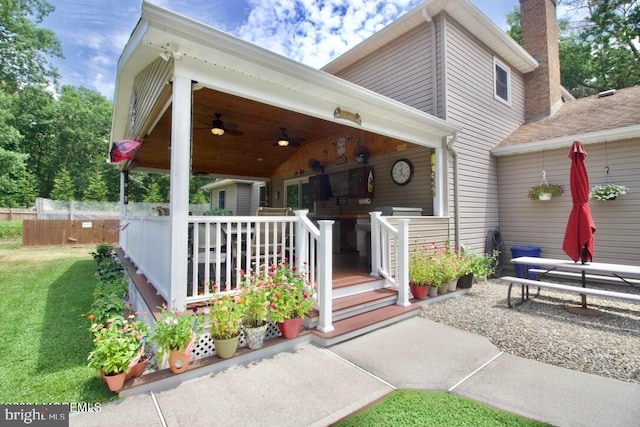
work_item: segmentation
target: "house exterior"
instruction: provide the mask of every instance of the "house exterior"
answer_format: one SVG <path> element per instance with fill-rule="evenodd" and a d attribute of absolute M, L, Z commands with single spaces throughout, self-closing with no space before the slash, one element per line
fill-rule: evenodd
<path fill-rule="evenodd" d="M 214 210 L 217 209 L 226 210 L 238 216 L 247 216 L 255 214 L 259 207 L 266 207 L 266 183 L 263 181 L 241 180 L 233 179 L 224 179 L 206 185 L 201 188 L 210 193 L 210 209 Z"/>
<path fill-rule="evenodd" d="M 135 159 L 120 162 L 123 201 L 125 197 L 126 171 L 133 169 L 171 175 L 170 216 L 152 219 L 121 216 L 128 225 L 120 243 L 125 253 L 166 301 L 178 307 L 209 297 L 201 282 L 238 282 L 236 268 L 246 266 L 260 244 L 284 244 L 287 236 L 294 236 L 296 262 L 309 266 L 310 279 L 317 285 L 320 310 L 319 330 L 331 331 L 331 279 L 334 254 L 353 252 L 370 257 L 371 274 L 381 277 L 381 286 L 394 286 L 398 291 L 398 305 L 408 305 L 407 255 L 411 244 L 448 241 L 480 253 L 486 250 L 487 234 L 499 226 L 507 246 L 533 244 L 541 246 L 545 255 L 561 256 L 561 241 L 570 208 L 570 196 L 549 203 L 549 210 L 526 198 L 527 189 L 536 183 L 542 166 L 548 177 L 568 186 L 567 150 L 575 136 L 596 144 L 588 147 L 588 165 L 602 163 L 602 153 L 622 185 L 638 178 L 632 166 L 636 155 L 637 119 L 584 131 L 567 127 L 572 104 L 589 111 L 593 104 L 574 99 L 560 87 L 555 28 L 555 2 L 548 0 L 522 0 L 524 49 L 511 39 L 468 0 L 428 0 L 318 71 L 146 2 L 142 6 L 141 18 L 124 50 L 118 66 L 112 140 L 139 138 L 144 142 Z M 237 211 L 229 218 L 189 216 L 187 184 L 192 173 L 222 179 L 211 186 L 213 207 L 233 205 Z M 291 208 L 297 212 L 293 217 L 256 217 L 248 182 L 264 182 L 264 205 Z M 599 247 L 596 233 L 596 253 L 618 246 L 607 255 L 616 260 L 639 261 L 620 234 L 605 232 L 607 246 Z M 206 242 L 219 256 L 206 251 L 204 258 L 193 249 L 201 246 L 190 230 L 203 226 L 226 239 Z M 612 221 L 622 229 L 635 221 L 630 216 L 637 199 L 630 194 Z M 423 214 L 416 217 L 379 215 L 389 207 L 411 208 Z M 217 120 L 228 123 L 224 132 L 212 135 Z M 557 122 L 558 133 L 539 131 Z M 610 208 L 602 209 L 604 224 L 610 217 Z M 254 235 L 267 235 L 267 242 L 255 241 Z M 273 260 L 276 253 L 269 253 L 261 261 Z M 608 100 L 620 100 L 623 90 Z M 598 207 L 593 207 L 598 225 Z"/>

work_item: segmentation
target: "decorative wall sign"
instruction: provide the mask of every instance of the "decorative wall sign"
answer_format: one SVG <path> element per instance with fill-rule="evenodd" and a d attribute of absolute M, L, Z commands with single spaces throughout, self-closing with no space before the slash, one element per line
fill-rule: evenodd
<path fill-rule="evenodd" d="M 342 110 L 339 106 L 334 111 L 334 118 L 339 118 L 352 121 L 360 125 L 362 124 L 361 116 L 357 113 L 354 113 Z"/>
<path fill-rule="evenodd" d="M 343 138 L 339 138 L 336 142 L 337 151 L 337 155 L 336 164 L 342 164 L 346 163 L 347 159 L 345 155 L 346 151 L 346 137 L 341 137 Z"/>

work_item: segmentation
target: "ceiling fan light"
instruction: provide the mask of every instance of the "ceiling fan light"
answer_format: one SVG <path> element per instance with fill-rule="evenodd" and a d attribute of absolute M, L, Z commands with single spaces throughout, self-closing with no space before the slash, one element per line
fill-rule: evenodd
<path fill-rule="evenodd" d="M 220 116 L 222 116 L 218 113 L 216 113 L 216 118 L 212 123 L 211 133 L 216 136 L 220 136 L 224 134 L 225 132 L 224 126 L 222 121 L 220 120 Z"/>
<path fill-rule="evenodd" d="M 277 141 L 278 146 L 285 147 L 289 145 L 289 141 L 287 140 L 288 139 L 282 138 Z"/>
<path fill-rule="evenodd" d="M 211 133 L 216 136 L 220 136 L 224 134 L 225 132 L 223 128 L 219 127 L 214 127 L 211 129 Z"/>

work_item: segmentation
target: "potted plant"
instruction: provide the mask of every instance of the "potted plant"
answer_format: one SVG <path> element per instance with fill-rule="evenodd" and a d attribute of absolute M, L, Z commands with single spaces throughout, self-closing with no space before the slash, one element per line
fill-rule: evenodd
<path fill-rule="evenodd" d="M 561 196 L 564 192 L 563 186 L 558 184 L 553 184 L 543 183 L 533 187 L 529 190 L 528 197 L 532 200 L 549 200 L 553 197 L 557 197 Z"/>
<path fill-rule="evenodd" d="M 210 308 L 210 333 L 213 340 L 216 353 L 219 357 L 224 359 L 232 357 L 235 353 L 237 349 L 244 315 L 244 307 L 242 299 L 240 295 L 220 294 L 211 301 Z"/>
<path fill-rule="evenodd" d="M 599 185 L 595 186 L 591 189 L 590 195 L 590 199 L 595 200 L 615 200 L 617 196 L 625 194 L 628 189 L 627 187 L 621 185 L 611 184 L 607 184 L 603 185 Z"/>
<path fill-rule="evenodd" d="M 474 253 L 469 250 L 465 250 L 463 253 L 467 261 L 465 273 L 458 279 L 458 287 L 463 288 L 467 288 L 471 287 L 474 281 L 484 280 L 488 277 L 493 274 L 498 263 L 498 258 L 501 251 L 494 250 L 492 255 L 485 254 L 481 255 Z"/>
<path fill-rule="evenodd" d="M 257 278 L 268 287 L 270 294 L 270 317 L 272 321 L 276 322 L 281 333 L 284 338 L 295 338 L 301 330 L 304 315 L 313 308 L 313 289 L 306 279 L 305 275 L 289 264 L 287 259 L 283 258 L 276 264 L 270 265 L 266 274 L 262 272 Z"/>
<path fill-rule="evenodd" d="M 153 332 L 152 339 L 156 343 L 158 351 L 158 360 L 161 360 L 168 354 L 169 367 L 173 373 L 181 373 L 187 370 L 191 359 L 191 355 L 193 347 L 197 338 L 197 334 L 201 327 L 198 315 L 193 315 L 186 311 L 182 312 L 175 310 L 168 310 L 166 306 L 163 306 L 161 315 L 156 324 Z"/>
<path fill-rule="evenodd" d="M 269 287 L 265 286 L 265 283 L 259 281 L 259 277 L 252 275 L 245 275 L 245 280 L 242 286 L 241 294 L 245 310 L 243 323 L 242 327 L 248 348 L 255 349 L 262 347 L 265 338 L 268 325 L 269 315 Z"/>
<path fill-rule="evenodd" d="M 105 323 L 93 323 L 90 330 L 94 336 L 94 347 L 88 357 L 88 366 L 99 369 L 110 390 L 115 392 L 121 389 L 134 359 L 138 354 L 143 339 L 147 331 L 147 325 L 140 321 L 136 322 L 130 322 L 122 316 L 114 316 Z"/>

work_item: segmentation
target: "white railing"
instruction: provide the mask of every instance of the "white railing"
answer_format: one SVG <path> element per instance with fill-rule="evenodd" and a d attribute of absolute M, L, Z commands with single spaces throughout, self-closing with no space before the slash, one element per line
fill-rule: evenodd
<path fill-rule="evenodd" d="M 371 275 L 384 277 L 388 283 L 396 288 L 398 292 L 398 298 L 397 305 L 405 306 L 409 305 L 408 269 L 409 263 L 409 219 L 399 219 L 397 228 L 391 225 L 385 218 L 381 216 L 381 212 L 370 212 L 371 222 L 371 262 L 372 270 Z"/>
<path fill-rule="evenodd" d="M 303 274 L 316 291 L 316 302 L 319 309 L 318 329 L 324 332 L 332 331 L 332 221 L 318 221 L 319 229 L 307 217 L 308 210 L 294 211 L 294 216 L 190 216 L 188 220 L 189 227 L 188 266 L 184 289 L 187 303 L 205 301 L 211 298 L 214 292 L 237 292 L 245 272 L 261 269 L 268 273 L 269 265 L 277 263 L 284 257 Z M 128 224 L 121 234 L 120 244 L 125 253 L 156 289 L 167 301 L 173 301 L 171 294 L 171 264 L 170 217 L 131 217 L 122 222 Z"/>
<path fill-rule="evenodd" d="M 123 228 L 120 233 L 120 245 L 129 259 L 136 265 L 138 272 L 144 274 L 166 301 L 171 301 L 171 264 L 170 217 L 163 217 L 149 216 L 147 217 L 127 217 L 123 222 Z"/>

